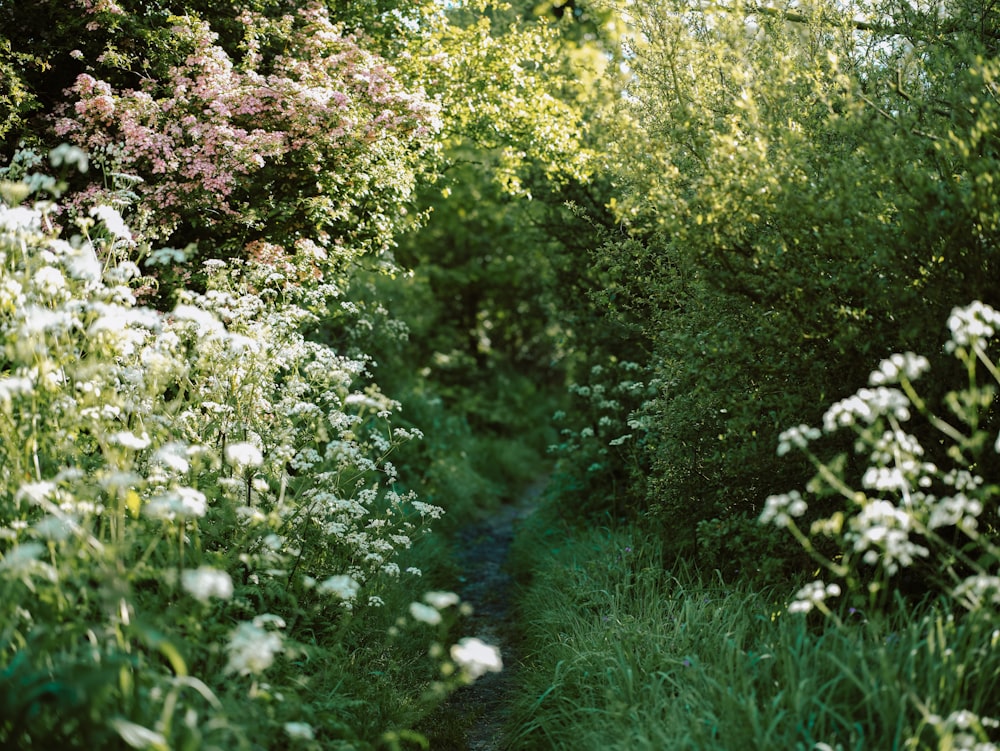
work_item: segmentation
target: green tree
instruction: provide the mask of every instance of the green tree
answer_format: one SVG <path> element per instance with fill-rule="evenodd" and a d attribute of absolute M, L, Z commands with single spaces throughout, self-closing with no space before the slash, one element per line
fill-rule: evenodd
<path fill-rule="evenodd" d="M 972 299 L 995 300 L 997 217 L 996 17 L 992 11 L 966 2 L 905 9 L 892 3 L 847 7 L 817 2 L 784 11 L 742 2 L 705 7 L 656 0 L 628 6 L 634 25 L 632 102 L 648 137 L 639 158 L 621 163 L 623 216 L 644 248 L 636 266 L 650 272 L 630 295 L 630 305 L 645 303 L 663 391 L 647 408 L 657 427 L 650 502 L 674 528 L 691 530 L 680 542 L 693 544 L 698 526 L 717 543 L 719 526 L 757 511 L 762 498 L 806 470 L 796 464 L 776 464 L 777 433 L 789 424 L 817 418 L 823 402 L 840 395 L 851 374 L 869 369 L 892 350 L 922 349 L 939 334 L 936 323 L 952 306 Z M 728 550 L 708 561 L 738 566 L 739 551 Z M 608 246 L 609 259 L 623 246 Z"/>

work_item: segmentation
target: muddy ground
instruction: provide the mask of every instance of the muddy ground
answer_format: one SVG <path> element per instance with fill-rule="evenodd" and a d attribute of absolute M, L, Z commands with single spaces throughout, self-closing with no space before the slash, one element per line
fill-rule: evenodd
<path fill-rule="evenodd" d="M 458 690 L 448 702 L 446 710 L 466 720 L 468 725 L 463 745 L 457 746 L 453 751 L 498 751 L 505 748 L 503 733 L 509 710 L 509 700 L 514 689 L 513 681 L 520 658 L 517 648 L 517 635 L 513 617 L 514 582 L 506 566 L 518 524 L 532 514 L 546 485 L 548 477 L 537 481 L 524 492 L 518 502 L 503 506 L 480 521 L 467 525 L 457 534 L 458 562 L 463 572 L 457 591 L 463 601 L 474 607 L 474 612 L 465 622 L 462 632 L 501 648 L 505 669 L 499 674 L 487 674 L 471 685 Z"/>

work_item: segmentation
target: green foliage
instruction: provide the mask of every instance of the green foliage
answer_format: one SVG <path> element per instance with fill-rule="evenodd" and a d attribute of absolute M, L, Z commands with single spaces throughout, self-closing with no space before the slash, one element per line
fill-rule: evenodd
<path fill-rule="evenodd" d="M 522 690 L 512 720 L 511 748 L 526 749 L 845 749 L 889 748 L 906 749 L 968 748 L 997 739 L 995 712 L 1000 664 L 995 656 L 995 619 L 983 613 L 958 619 L 937 608 L 892 619 L 845 612 L 843 625 L 813 624 L 802 616 L 780 611 L 766 593 L 697 577 L 688 566 L 664 570 L 662 544 L 635 530 L 576 532 L 571 539 L 528 533 L 519 544 L 532 556 L 534 576 L 521 601 L 522 622 L 526 624 L 527 659 L 519 674 Z"/>
<path fill-rule="evenodd" d="M 619 362 L 611 358 L 605 365 L 594 364 L 585 383 L 573 383 L 568 386 L 571 397 L 566 409 L 555 414 L 555 423 L 560 426 L 560 441 L 550 446 L 549 451 L 558 458 L 552 487 L 567 518 L 585 521 L 608 511 L 615 520 L 633 514 L 643 494 L 643 462 L 648 440 L 647 424 L 633 414 L 645 398 L 655 391 L 655 386 L 647 382 L 642 367 L 634 362 Z"/>
<path fill-rule="evenodd" d="M 820 3 L 794 13 L 735 3 L 694 9 L 687 5 L 660 1 L 629 4 L 622 12 L 632 23 L 629 103 L 644 137 L 623 136 L 642 158 L 619 157 L 614 161 L 615 209 L 629 238 L 609 238 L 594 257 L 615 283 L 604 297 L 613 315 L 630 317 L 654 348 L 652 365 L 662 392 L 644 408 L 653 438 L 648 503 L 667 529 L 688 530 L 680 545 L 693 548 L 698 521 L 756 515 L 764 495 L 808 477 L 807 464 L 775 461 L 773 447 L 783 426 L 819 417 L 821 404 L 839 394 L 855 368 L 869 369 L 894 350 L 920 349 L 956 300 L 996 302 L 989 281 L 995 275 L 997 118 L 994 85 L 995 18 L 959 1 L 932 11 L 901 12 L 888 4 L 856 9 Z"/>
<path fill-rule="evenodd" d="M 0 667 L 5 675 L 0 734 L 4 747 L 215 747 L 275 746 L 299 732 L 334 747 L 374 748 L 386 730 L 407 728 L 464 679 L 441 646 L 428 658 L 426 625 L 454 602 L 409 610 L 422 556 L 437 551 L 414 546 L 442 511 L 401 490 L 390 454 L 420 433 L 390 423 L 396 405 L 371 384 L 364 359 L 350 359 L 300 333 L 324 297 L 322 289 L 275 285 L 273 268 L 251 263 L 208 263 L 204 294 L 186 290 L 168 315 L 137 304 L 132 288 L 140 282 L 134 237 L 114 207 L 97 205 L 66 239 L 54 227 L 60 184 L 42 171 L 45 162 L 23 151 L 0 185 L 0 453 L 0 621 Z M 85 154 L 70 146 L 52 153 L 52 164 L 86 166 Z M 431 581 L 441 566 L 428 564 Z M 436 637 L 448 640 L 447 624 Z"/>
<path fill-rule="evenodd" d="M 959 387 L 943 396 L 942 405 L 925 399 L 917 389 L 930 366 L 928 359 L 911 353 L 893 355 L 870 374 L 868 387 L 833 405 L 824 415 L 821 429 L 802 425 L 783 432 L 778 454 L 796 449 L 807 455 L 817 472 L 806 486 L 809 503 L 798 490 L 769 497 L 760 520 L 786 528 L 836 579 L 854 602 L 869 607 L 884 604 L 907 573 L 918 581 L 921 594 L 931 589 L 952 597 L 966 609 L 994 612 L 998 601 L 997 565 L 1000 561 L 995 525 L 997 455 L 1000 451 L 992 409 L 1000 380 L 993 338 L 1000 325 L 1000 313 L 978 302 L 953 310 L 947 324 L 951 337 L 945 348 L 961 365 Z M 856 462 L 841 456 L 823 460 L 813 442 L 842 430 L 852 433 Z M 833 555 L 813 544 L 811 537 L 832 539 Z M 812 501 L 817 501 L 822 513 L 807 515 Z M 799 528 L 800 516 L 812 521 L 808 530 Z M 809 610 L 813 598 L 805 597 L 798 606 Z"/>

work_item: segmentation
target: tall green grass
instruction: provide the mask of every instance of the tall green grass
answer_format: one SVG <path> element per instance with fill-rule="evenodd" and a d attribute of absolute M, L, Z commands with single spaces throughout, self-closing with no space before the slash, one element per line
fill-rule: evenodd
<path fill-rule="evenodd" d="M 518 546 L 523 568 L 534 570 L 519 602 L 528 658 L 520 673 L 521 690 L 514 712 L 510 748 L 597 751 L 656 749 L 729 750 L 991 748 L 987 741 L 997 731 L 968 714 L 949 716 L 961 709 L 986 718 L 1000 710 L 1000 621 L 981 613 L 959 617 L 933 605 L 892 619 L 845 612 L 843 625 L 783 611 L 784 596 L 699 578 L 683 565 L 665 569 L 660 544 L 629 530 L 576 532 L 572 538 L 538 530 L 524 534 Z"/>

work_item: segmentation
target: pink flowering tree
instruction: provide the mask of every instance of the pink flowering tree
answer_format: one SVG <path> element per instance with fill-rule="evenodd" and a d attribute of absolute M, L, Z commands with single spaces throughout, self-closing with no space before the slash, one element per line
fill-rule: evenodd
<path fill-rule="evenodd" d="M 323 5 L 312 4 L 275 20 L 247 11 L 237 21 L 245 34 L 238 60 L 223 48 L 209 23 L 190 16 L 171 19 L 175 61 L 163 74 L 145 78 L 134 88 L 117 87 L 87 72 L 77 77 L 55 122 L 55 134 L 88 151 L 108 177 L 104 185 L 91 184 L 78 196 L 79 203 L 116 202 L 124 188 L 136 198 L 132 222 L 144 238 L 194 250 L 196 258 L 250 256 L 276 263 L 305 252 L 316 279 L 367 252 L 383 254 L 409 220 L 408 206 L 422 161 L 432 153 L 438 122 L 436 107 L 418 91 L 404 89 L 386 63 L 332 21 Z M 95 20 L 109 16 L 104 7 L 95 12 Z"/>

